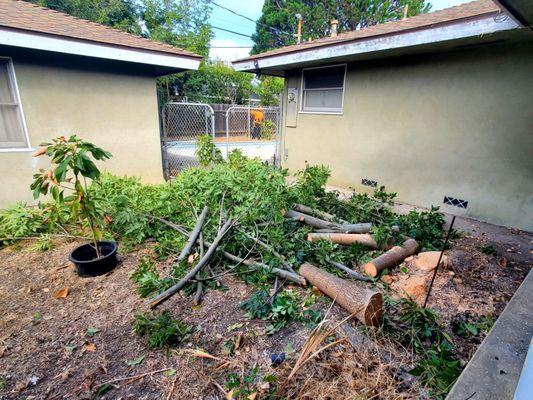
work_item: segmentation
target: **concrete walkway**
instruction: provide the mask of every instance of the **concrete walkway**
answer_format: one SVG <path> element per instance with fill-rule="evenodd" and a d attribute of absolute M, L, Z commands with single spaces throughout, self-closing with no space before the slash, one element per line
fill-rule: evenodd
<path fill-rule="evenodd" d="M 514 394 L 533 333 L 533 270 L 528 275 L 516 292 L 495 324 L 493 328 L 477 350 L 445 400 L 512 400 Z"/>

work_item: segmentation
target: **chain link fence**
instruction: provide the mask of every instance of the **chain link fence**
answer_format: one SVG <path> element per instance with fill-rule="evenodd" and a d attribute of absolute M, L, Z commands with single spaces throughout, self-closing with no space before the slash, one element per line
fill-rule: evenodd
<path fill-rule="evenodd" d="M 243 106 L 233 106 L 228 109 L 226 113 L 226 153 L 238 148 L 248 157 L 257 157 L 264 161 L 274 164 L 278 164 L 279 160 L 279 152 L 281 115 L 279 107 Z"/>
<path fill-rule="evenodd" d="M 197 139 L 202 135 L 211 135 L 215 144 L 225 158 L 229 152 L 235 149 L 240 149 L 245 156 L 252 158 L 259 158 L 263 161 L 278 165 L 279 161 L 280 126 L 280 107 L 242 106 L 229 106 L 225 112 L 225 118 L 215 118 L 215 113 L 212 106 L 204 103 L 172 102 L 164 105 L 161 112 L 162 124 L 162 148 L 164 173 L 167 180 L 176 176 L 182 170 L 199 164 L 198 159 L 195 154 Z"/>
<path fill-rule="evenodd" d="M 196 156 L 196 143 L 199 136 L 208 134 L 215 138 L 214 119 L 214 113 L 212 108 L 209 104 L 195 103 L 166 103 L 162 109 L 162 141 L 163 163 L 164 172 L 166 179 L 170 179 L 174 177 L 182 170 L 186 168 L 198 165 L 198 160 Z"/>

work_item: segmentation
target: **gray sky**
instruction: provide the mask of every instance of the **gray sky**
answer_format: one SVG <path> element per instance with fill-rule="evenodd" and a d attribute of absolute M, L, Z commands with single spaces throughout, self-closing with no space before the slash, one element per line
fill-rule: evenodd
<path fill-rule="evenodd" d="M 214 29 L 215 36 L 211 43 L 213 47 L 210 52 L 210 57 L 220 59 L 225 61 L 229 61 L 247 56 L 253 44 L 250 38 Z M 255 32 L 255 23 L 214 5 L 210 22 L 214 26 L 230 30 L 250 36 Z M 226 7 L 252 19 L 256 20 L 260 17 L 263 3 L 263 0 L 215 0 L 217 4 Z M 430 0 L 433 12 L 434 11 L 471 1 L 469 0 Z"/>

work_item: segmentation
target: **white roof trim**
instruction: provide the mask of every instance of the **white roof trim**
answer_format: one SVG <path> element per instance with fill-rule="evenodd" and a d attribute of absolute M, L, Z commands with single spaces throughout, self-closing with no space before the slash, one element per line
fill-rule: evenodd
<path fill-rule="evenodd" d="M 251 71 L 279 67 L 290 67 L 295 64 L 312 63 L 317 63 L 340 57 L 415 46 L 484 35 L 502 31 L 515 29 L 521 26 L 510 17 L 500 20 L 504 16 L 500 15 L 497 21 L 491 16 L 483 17 L 478 19 L 458 22 L 442 26 L 432 27 L 378 37 L 363 38 L 352 42 L 342 42 L 321 47 L 317 47 L 306 50 L 301 50 L 283 54 L 268 56 L 260 59 L 232 62 L 237 71 Z"/>
<path fill-rule="evenodd" d="M 94 42 L 85 42 L 80 40 L 74 39 L 54 37 L 42 34 L 13 31 L 9 29 L 0 28 L 0 44 L 5 45 L 70 54 L 84 56 L 137 63 L 158 66 L 169 67 L 190 70 L 197 70 L 201 60 L 183 56 L 170 54 L 158 53 L 154 51 L 139 49 L 132 49 Z"/>

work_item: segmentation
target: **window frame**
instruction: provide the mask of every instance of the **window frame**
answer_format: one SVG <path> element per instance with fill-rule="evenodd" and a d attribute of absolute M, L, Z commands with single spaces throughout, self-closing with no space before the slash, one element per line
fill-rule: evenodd
<path fill-rule="evenodd" d="M 301 73 L 301 82 L 300 105 L 297 111 L 302 114 L 314 114 L 337 115 L 343 115 L 344 109 L 344 99 L 346 87 L 347 63 L 336 64 L 324 66 L 302 68 Z M 327 69 L 344 66 L 344 72 L 342 88 L 330 89 L 306 89 L 311 91 L 316 90 L 342 90 L 341 105 L 340 109 L 338 110 L 327 111 L 326 109 L 322 110 L 304 110 L 304 99 L 306 88 L 305 90 L 304 72 L 308 70 Z"/>
<path fill-rule="evenodd" d="M 14 106 L 18 108 L 19 115 L 21 119 L 22 124 L 22 128 L 24 135 L 25 147 L 14 147 L 12 148 L 2 147 L 2 142 L 0 142 L 0 153 L 11 152 L 18 152 L 31 151 L 35 150 L 31 147 L 24 112 L 20 96 L 16 75 L 13 61 L 11 57 L 5 56 L 0 56 L 0 60 L 7 60 L 8 79 L 13 88 L 16 103 Z"/>

